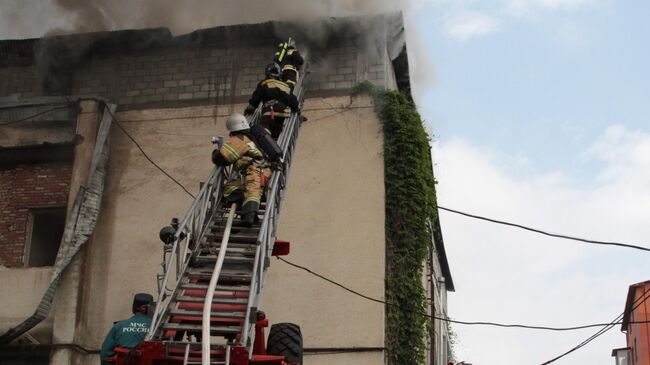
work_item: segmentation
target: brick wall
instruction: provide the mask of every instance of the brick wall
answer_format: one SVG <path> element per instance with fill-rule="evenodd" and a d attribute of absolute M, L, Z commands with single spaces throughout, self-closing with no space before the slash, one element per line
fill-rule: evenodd
<path fill-rule="evenodd" d="M 0 265 L 11 267 L 23 266 L 26 239 L 28 226 L 29 208 L 36 207 L 63 206 L 67 204 L 72 167 L 70 162 L 51 162 L 45 163 L 0 167 Z"/>
<path fill-rule="evenodd" d="M 29 98 L 42 95 L 42 81 L 36 66 L 16 66 L 12 67 L 6 67 L 0 68 L 0 97 Z"/>
<path fill-rule="evenodd" d="M 260 46 L 248 46 L 228 47 L 216 45 L 166 47 L 122 54 L 111 54 L 85 61 L 74 67 L 72 95 L 95 95 L 109 98 L 120 105 L 198 101 L 206 103 L 223 103 L 240 102 L 247 99 L 263 76 L 265 66 L 273 60 L 274 44 Z M 384 49 L 368 52 L 350 44 L 337 44 L 327 48 L 323 54 L 311 60 L 312 72 L 307 80 L 307 89 L 311 91 L 340 92 L 348 91 L 359 82 L 367 80 L 382 86 L 391 87 L 394 83 L 391 79 L 392 66 Z M 0 76 L 4 80 L 0 85 L 0 97 L 27 98 L 42 95 L 42 80 L 35 66 L 0 68 Z"/>

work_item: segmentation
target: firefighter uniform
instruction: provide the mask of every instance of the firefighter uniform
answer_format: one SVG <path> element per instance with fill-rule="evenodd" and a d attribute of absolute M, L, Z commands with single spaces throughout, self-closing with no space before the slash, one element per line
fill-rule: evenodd
<path fill-rule="evenodd" d="M 272 77 L 269 77 L 258 84 L 249 101 L 249 105 L 246 109 L 245 113 L 250 114 L 255 110 L 260 103 L 263 103 L 262 112 L 262 116 L 260 123 L 270 132 L 274 139 L 277 139 L 282 131 L 285 118 L 290 117 L 291 113 L 297 111 L 299 106 L 296 96 L 292 94 L 289 85 L 282 81 Z"/>
<path fill-rule="evenodd" d="M 237 191 L 243 189 L 243 199 L 241 212 L 242 220 L 247 224 L 252 224 L 255 215 L 259 209 L 264 188 L 271 174 L 271 171 L 263 153 L 256 145 L 246 131 L 232 132 L 230 136 L 224 142 L 220 149 L 213 151 L 212 159 L 215 164 L 222 166 L 233 164 L 242 177 L 243 181 L 239 179 L 228 181 L 224 188 L 224 197 L 227 199 Z"/>
<path fill-rule="evenodd" d="M 292 92 L 295 87 L 299 74 L 299 69 L 304 63 L 304 59 L 292 43 L 286 42 L 278 44 L 278 48 L 275 54 L 274 61 L 280 66 L 282 74 L 281 79 L 289 85 Z"/>
<path fill-rule="evenodd" d="M 115 355 L 114 349 L 118 347 L 131 349 L 136 347 L 143 341 L 149 330 L 151 322 L 151 318 L 144 314 L 140 313 L 136 313 L 131 318 L 116 322 L 107 335 L 102 345 L 101 354 L 102 364 L 109 364 L 111 363 L 105 360 Z"/>

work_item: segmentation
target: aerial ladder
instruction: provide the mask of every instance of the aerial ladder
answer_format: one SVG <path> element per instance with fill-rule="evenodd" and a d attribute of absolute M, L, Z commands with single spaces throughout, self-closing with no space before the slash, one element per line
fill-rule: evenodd
<path fill-rule="evenodd" d="M 298 326 L 290 323 L 277 324 L 271 327 L 268 344 L 264 342 L 264 333 L 268 323 L 265 314 L 258 309 L 271 257 L 289 254 L 289 242 L 278 240 L 276 235 L 279 216 L 293 160 L 302 117 L 296 112 L 287 119 L 278 141 L 283 154 L 280 166 L 274 169 L 264 195 L 258 216 L 259 220 L 251 227 L 243 227 L 236 215 L 236 204 L 226 206 L 222 201 L 223 185 L 234 172 L 231 167 L 214 167 L 184 218 L 173 225 L 173 234 L 164 244 L 163 272 L 158 275 L 158 295 L 149 332 L 143 343 L 136 349 L 116 349 L 116 365 L 220 364 L 225 365 L 302 365 L 302 335 Z M 294 91 L 301 108 L 304 98 L 303 77 L 299 78 Z M 251 125 L 258 123 L 261 116 L 261 104 L 253 115 L 248 118 Z"/>

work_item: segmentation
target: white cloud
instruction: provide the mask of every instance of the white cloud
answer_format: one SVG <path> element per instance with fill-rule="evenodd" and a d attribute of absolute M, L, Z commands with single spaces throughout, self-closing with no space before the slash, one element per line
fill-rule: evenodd
<path fill-rule="evenodd" d="M 501 0 L 488 3 L 470 0 L 424 0 L 420 1 L 409 1 L 408 12 L 418 14 L 430 8 L 433 14 L 437 14 L 436 20 L 451 39 L 463 42 L 477 37 L 495 33 L 507 28 L 514 22 L 524 20 L 531 24 L 548 24 L 547 31 L 558 36 L 564 41 L 568 41 L 573 44 L 583 44 L 586 40 L 586 31 L 580 23 L 574 21 L 574 14 L 586 8 L 597 6 L 609 0 Z M 561 24 L 555 24 L 561 20 Z M 563 15 L 559 19 L 558 15 Z"/>
<path fill-rule="evenodd" d="M 602 0 L 505 0 L 504 4 L 506 10 L 515 15 L 526 15 L 543 10 L 577 10 L 588 6 L 592 6 L 601 1 Z"/>
<path fill-rule="evenodd" d="M 516 229 L 441 212 L 442 229 L 457 293 L 450 294 L 450 314 L 460 320 L 490 320 L 504 322 L 559 326 L 609 321 L 622 312 L 628 285 L 650 278 L 646 254 L 622 248 L 597 246 L 546 237 Z M 460 140 L 447 142 L 434 147 L 439 203 L 445 206 L 560 233 L 595 239 L 629 242 L 649 246 L 650 234 L 647 218 L 650 214 L 650 134 L 629 130 L 621 126 L 612 126 L 605 131 L 584 154 L 582 158 L 600 165 L 597 182 L 589 187 L 573 186 L 570 173 L 556 172 L 525 179 L 509 176 L 509 160 L 500 158 L 498 153 L 480 149 Z M 592 329 L 578 332 L 557 333 L 456 326 L 460 342 L 458 350 L 461 359 L 477 364 L 497 363 L 506 365 L 540 363 L 567 350 L 596 331 Z M 566 363 L 610 364 L 609 350 L 625 345 L 618 327 L 588 346 L 572 355 Z"/>
<path fill-rule="evenodd" d="M 537 0 L 533 1 L 543 7 L 552 8 L 574 8 L 594 3 L 594 0 Z"/>
<path fill-rule="evenodd" d="M 499 29 L 499 23 L 497 19 L 489 15 L 476 12 L 464 11 L 453 15 L 446 21 L 446 30 L 450 37 L 458 40 L 465 41 L 471 38 L 495 32 Z"/>

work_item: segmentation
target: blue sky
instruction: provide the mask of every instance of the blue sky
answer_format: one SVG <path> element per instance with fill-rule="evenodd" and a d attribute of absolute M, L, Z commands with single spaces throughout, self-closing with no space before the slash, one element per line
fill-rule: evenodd
<path fill-rule="evenodd" d="M 548 230 L 589 238 L 627 242 L 650 246 L 647 218 L 650 214 L 650 66 L 649 26 L 650 2 L 597 0 L 513 0 L 473 1 L 427 0 L 410 2 L 405 11 L 409 43 L 417 46 L 409 48 L 419 109 L 435 136 L 434 155 L 439 204 Z M 597 247 L 545 237 L 443 213 L 441 217 L 443 233 L 457 291 L 449 296 L 449 313 L 455 319 L 560 326 L 607 322 L 622 312 L 628 285 L 650 279 L 647 253 L 622 249 Z M 477 364 L 538 364 L 568 350 L 596 331 L 592 330 L 559 333 L 453 326 L 458 335 L 457 358 Z M 612 364 L 611 349 L 625 346 L 625 338 L 617 327 L 582 349 L 556 363 Z M 436 70 L 430 82 L 419 82 L 426 70 Z"/>
<path fill-rule="evenodd" d="M 503 151 L 512 156 L 527 156 L 536 171 L 577 170 L 579 178 L 587 179 L 594 174 L 594 166 L 580 157 L 580 152 L 611 124 L 621 123 L 631 128 L 645 131 L 649 129 L 650 101 L 650 49 L 647 45 L 650 25 L 645 19 L 650 12 L 650 3 L 641 1 L 615 2 L 582 1 L 572 6 L 549 8 L 531 5 L 533 14 L 515 15 L 498 6 L 485 7 L 475 2 L 465 2 L 464 11 L 483 12 L 499 24 L 484 31 L 462 37 L 450 35 L 449 28 L 440 17 L 440 12 L 449 11 L 452 5 L 431 5 L 412 20 L 426 38 L 430 59 L 435 67 L 436 82 L 422 93 L 420 108 L 425 118 L 433 124 L 436 136 L 441 141 L 460 136 L 484 147 Z M 521 173 L 531 172 L 524 168 Z"/>

